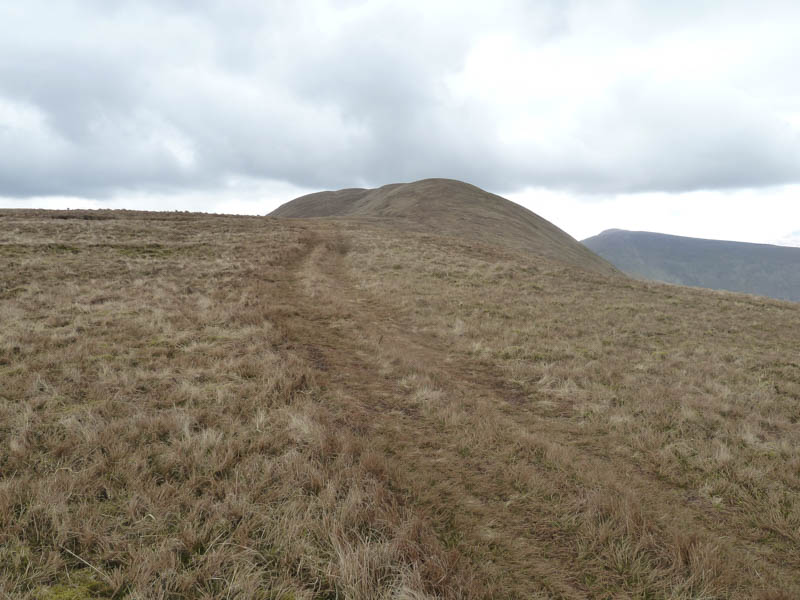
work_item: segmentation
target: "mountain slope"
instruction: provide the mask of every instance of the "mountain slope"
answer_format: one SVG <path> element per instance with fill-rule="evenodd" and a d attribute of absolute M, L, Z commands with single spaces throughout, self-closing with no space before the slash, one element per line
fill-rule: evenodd
<path fill-rule="evenodd" d="M 638 232 L 613 229 L 584 240 L 583 244 L 627 274 L 637 277 L 679 284 L 762 295 L 787 300 L 800 301 L 800 248 L 694 238 L 646 232 Z"/>
<path fill-rule="evenodd" d="M 445 179 L 429 179 L 405 184 L 393 184 L 374 189 L 356 188 L 315 193 L 292 200 L 272 212 L 270 216 L 284 218 L 307 218 L 332 217 L 361 218 L 409 231 L 426 232 L 457 237 L 465 241 L 477 241 L 527 251 L 596 272 L 610 274 L 616 271 L 611 265 L 587 249 L 559 228 L 525 208 L 506 199 L 460 181 Z"/>

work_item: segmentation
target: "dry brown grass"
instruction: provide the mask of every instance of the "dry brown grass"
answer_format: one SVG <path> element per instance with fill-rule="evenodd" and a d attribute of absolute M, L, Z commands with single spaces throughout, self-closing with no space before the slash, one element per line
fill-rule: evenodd
<path fill-rule="evenodd" d="M 0 211 L 0 596 L 44 598 L 692 598 L 792 598 L 800 596 L 800 308 L 796 304 L 597 276 L 526 254 L 461 240 L 347 223 L 144 213 Z"/>

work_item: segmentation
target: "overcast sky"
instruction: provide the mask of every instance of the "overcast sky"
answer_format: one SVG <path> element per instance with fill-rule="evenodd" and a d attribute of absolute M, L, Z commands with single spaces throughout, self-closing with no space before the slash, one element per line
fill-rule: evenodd
<path fill-rule="evenodd" d="M 295 196 L 311 191 L 441 177 L 465 180 L 520 202 L 580 239 L 612 227 L 746 241 L 800 243 L 800 1 L 611 0 L 480 1 L 214 0 L 30 0 L 0 3 L 0 207 L 114 207 L 263 214 Z"/>

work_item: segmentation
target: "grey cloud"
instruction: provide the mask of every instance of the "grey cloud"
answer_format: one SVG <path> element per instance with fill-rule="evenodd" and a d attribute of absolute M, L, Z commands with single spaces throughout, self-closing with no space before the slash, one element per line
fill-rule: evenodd
<path fill-rule="evenodd" d="M 633 77 L 622 87 L 586 100 L 575 115 L 576 129 L 552 141 L 532 134 L 527 143 L 511 147 L 497 133 L 493 110 L 473 98 L 452 98 L 445 82 L 461 70 L 479 35 L 492 31 L 543 46 L 581 34 L 579 15 L 585 3 L 506 3 L 494 8 L 453 3 L 449 10 L 394 3 L 336 2 L 336 26 L 325 21 L 333 5 L 320 1 L 311 4 L 244 2 L 173 2 L 152 2 L 52 4 L 32 1 L 23 12 L 8 5 L 0 11 L 0 155 L 0 195 L 17 197 L 53 194 L 101 197 L 123 190 L 211 189 L 232 175 L 285 181 L 307 188 L 371 185 L 436 176 L 460 178 L 502 192 L 533 185 L 592 192 L 667 190 L 767 185 L 800 180 L 800 139 L 775 116 L 725 97 L 724 89 L 672 89 L 669 84 Z"/>
<path fill-rule="evenodd" d="M 629 81 L 613 94 L 608 105 L 586 112 L 580 126 L 582 147 L 595 151 L 582 157 L 577 150 L 574 158 L 588 166 L 587 170 L 563 174 L 575 188 L 609 192 L 653 191 L 678 191 L 766 186 L 800 181 L 800 136 L 777 118 L 741 104 L 721 90 L 698 90 L 676 89 L 653 80 Z M 570 165 L 565 158 L 561 164 Z"/>

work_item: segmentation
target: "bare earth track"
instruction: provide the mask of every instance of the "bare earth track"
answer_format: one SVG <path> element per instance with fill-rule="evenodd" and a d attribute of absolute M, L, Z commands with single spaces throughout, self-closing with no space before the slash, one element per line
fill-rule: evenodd
<path fill-rule="evenodd" d="M 793 598 L 800 594 L 800 368 L 790 349 L 800 347 L 800 308 L 790 303 L 637 282 L 578 269 L 516 249 L 357 222 L 101 213 L 105 220 L 57 219 L 53 213 L 3 211 L 1 302 L 3 325 L 0 354 L 0 595 L 15 597 L 216 598 Z"/>

